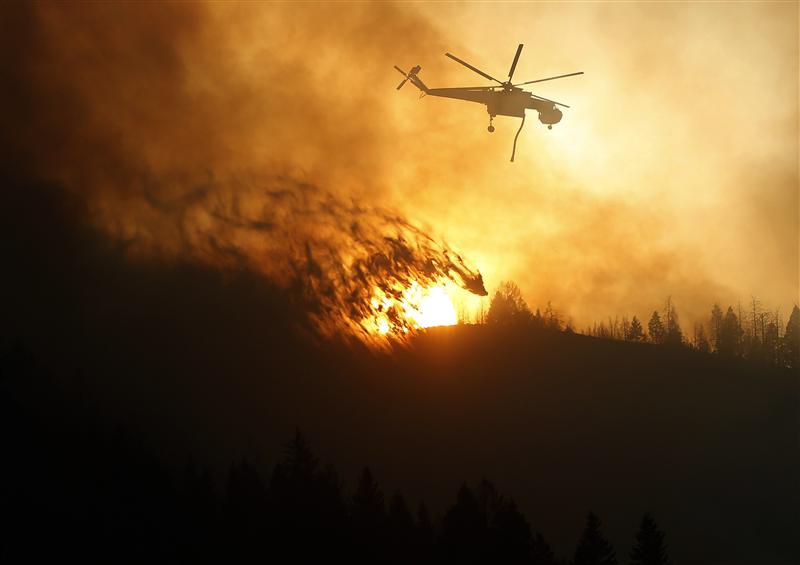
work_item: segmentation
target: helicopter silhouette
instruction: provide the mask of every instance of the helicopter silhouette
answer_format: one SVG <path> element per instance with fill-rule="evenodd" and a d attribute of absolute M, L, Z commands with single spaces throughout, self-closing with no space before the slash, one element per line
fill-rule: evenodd
<path fill-rule="evenodd" d="M 468 63 L 449 53 L 445 55 L 487 79 L 498 83 L 498 85 L 469 87 L 429 88 L 418 76 L 421 68 L 418 64 L 407 73 L 396 65 L 393 67 L 405 77 L 397 87 L 398 91 L 408 80 L 421 91 L 420 97 L 427 95 L 476 102 L 486 105 L 489 116 L 489 124 L 487 129 L 490 133 L 494 132 L 493 119 L 498 115 L 523 118 L 514 140 L 511 158 L 513 163 L 517 139 L 524 125 L 526 108 L 537 110 L 540 122 L 547 125 L 549 129 L 561 120 L 563 114 L 556 106 L 570 108 L 565 104 L 533 94 L 520 86 L 584 74 L 583 71 L 512 84 L 513 75 L 523 48 L 523 44 L 519 44 L 508 74 L 508 80 L 501 81 Z"/>

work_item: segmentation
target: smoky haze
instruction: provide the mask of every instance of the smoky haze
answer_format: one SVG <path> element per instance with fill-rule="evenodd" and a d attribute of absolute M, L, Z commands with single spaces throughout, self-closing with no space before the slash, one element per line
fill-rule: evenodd
<path fill-rule="evenodd" d="M 218 12 L 204 6 L 172 7 L 166 11 L 130 6 L 119 9 L 92 5 L 74 11 L 61 5 L 22 6 L 12 16 L 21 31 L 11 52 L 34 40 L 38 47 L 22 65 L 6 64 L 19 83 L 18 100 L 27 103 L 26 113 L 7 131 L 24 132 L 21 139 L 6 140 L 19 154 L 22 175 L 52 181 L 85 198 L 94 224 L 125 244 L 129 254 L 195 259 L 225 268 L 250 268 L 297 290 L 311 308 L 313 317 L 326 334 L 347 333 L 369 338 L 360 323 L 369 317 L 374 290 L 382 297 L 395 296 L 413 283 L 423 285 L 452 282 L 471 293 L 486 295 L 482 277 L 460 255 L 396 213 L 380 207 L 380 165 L 390 142 L 375 120 L 362 118 L 376 113 L 376 96 L 366 90 L 333 107 L 328 90 L 335 81 L 339 60 L 302 48 L 309 43 L 296 28 L 276 26 L 272 18 L 291 20 L 291 13 L 271 13 L 252 30 L 247 24 L 250 13 L 235 9 Z M 376 29 L 376 17 L 397 20 L 398 34 L 416 22 L 387 8 L 356 10 L 328 43 L 333 42 L 338 58 L 354 58 L 371 40 L 358 30 Z M 391 306 L 383 312 L 395 334 L 409 330 Z M 336 15 L 331 9 L 319 9 L 306 23 L 318 27 Z M 243 35 L 258 30 L 259 41 L 240 47 Z M 425 26 L 413 32 L 424 36 Z"/>
<path fill-rule="evenodd" d="M 451 51 L 494 76 L 504 76 L 518 42 L 526 44 L 514 77 L 526 80 L 583 70 L 583 76 L 531 85 L 533 92 L 569 104 L 561 123 L 548 132 L 539 125 L 522 131 L 515 164 L 505 163 L 517 120 L 495 120 L 498 131 L 490 136 L 477 127 L 484 116 L 478 109 L 453 110 L 454 128 L 466 132 L 458 142 L 469 155 L 491 155 L 492 166 L 481 163 L 456 185 L 465 205 L 453 213 L 450 224 L 466 216 L 491 228 L 471 233 L 464 228 L 459 242 L 471 249 L 488 279 L 513 278 L 536 304 L 549 297 L 568 308 L 578 321 L 623 313 L 648 313 L 671 293 L 686 321 L 707 316 L 710 302 L 735 303 L 755 295 L 786 313 L 798 299 L 798 83 L 798 13 L 796 4 L 775 3 L 739 4 L 516 4 L 498 5 L 425 5 L 425 13 L 454 43 Z M 481 84 L 481 78 L 453 63 L 452 74 L 434 76 L 425 65 L 439 54 L 420 61 L 428 85 Z M 433 210 L 445 201 L 430 197 Z M 430 111 L 443 112 L 446 100 Z"/>
<path fill-rule="evenodd" d="M 337 210 L 366 212 L 368 231 L 391 224 L 390 237 L 414 224 L 460 250 L 485 277 L 490 291 L 503 279 L 516 279 L 533 305 L 551 300 L 579 325 L 610 314 L 647 313 L 672 294 L 686 321 L 704 315 L 711 303 L 760 295 L 767 304 L 785 307 L 797 298 L 797 86 L 785 74 L 797 69 L 797 9 L 791 5 L 747 6 L 723 18 L 713 6 L 618 6 L 606 11 L 585 6 L 504 6 L 496 11 L 483 6 L 323 5 L 173 4 L 161 6 L 20 4 L 5 10 L 3 73 L 13 87 L 4 92 L 3 142 L 10 169 L 20 176 L 50 180 L 85 199 L 92 225 L 128 244 L 129 253 L 194 256 L 220 266 L 243 260 L 273 277 L 287 279 L 288 265 L 309 264 L 308 240 L 342 251 L 353 240 L 352 215 L 322 217 L 318 204 L 329 199 Z M 448 50 L 495 75 L 507 69 L 517 43 L 527 43 L 515 75 L 524 80 L 583 69 L 588 74 L 534 90 L 574 106 L 551 133 L 529 121 L 512 166 L 507 160 L 516 123 L 497 121 L 498 131 L 489 137 L 483 107 L 454 101 L 418 99 L 411 84 L 395 93 L 400 77 L 391 67 L 420 64 L 428 86 L 482 85 L 482 79 L 441 56 Z M 313 192 L 310 208 L 280 207 L 264 191 Z M 490 31 L 511 26 L 502 43 Z M 728 96 L 734 82 L 742 95 Z"/>

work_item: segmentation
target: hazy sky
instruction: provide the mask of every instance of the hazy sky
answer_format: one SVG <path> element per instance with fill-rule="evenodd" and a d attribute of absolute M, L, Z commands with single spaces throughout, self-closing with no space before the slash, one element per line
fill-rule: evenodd
<path fill-rule="evenodd" d="M 447 141 L 475 160 L 474 168 L 439 172 L 420 213 L 433 223 L 440 207 L 450 208 L 446 228 L 452 239 L 478 255 L 488 281 L 513 277 L 533 303 L 549 299 L 567 305 L 580 320 L 601 313 L 648 312 L 670 293 L 687 315 L 706 308 L 712 300 L 733 301 L 758 295 L 767 303 L 785 309 L 798 297 L 798 4 L 741 3 L 665 4 L 512 4 L 423 5 L 422 10 L 447 39 L 448 49 L 495 76 L 505 76 L 517 42 L 526 44 L 515 76 L 527 80 L 582 70 L 586 75 L 537 85 L 533 92 L 570 104 L 562 122 L 551 131 L 531 120 L 521 135 L 515 164 L 507 162 L 517 119 L 497 119 L 495 135 L 484 132 L 486 118 L 480 107 L 433 99 L 420 101 L 415 116 L 425 113 L 413 135 L 421 138 L 430 112 L 448 112 Z M 434 53 L 418 61 L 403 61 L 405 67 L 418 62 L 429 85 L 484 84 L 480 77 Z"/>
<path fill-rule="evenodd" d="M 706 314 L 715 300 L 727 304 L 755 296 L 786 313 L 798 297 L 798 212 L 798 3 L 753 3 L 659 3 L 277 4 L 170 4 L 157 8 L 132 4 L 36 5 L 16 23 L 17 73 L 29 114 L 20 114 L 15 145 L 34 171 L 88 197 L 95 222 L 111 234 L 173 252 L 191 252 L 198 233 L 210 233 L 266 265 L 273 243 L 218 227 L 220 208 L 255 218 L 270 202 L 258 196 L 258 188 L 280 176 L 312 184 L 353 205 L 394 210 L 446 241 L 482 272 L 490 293 L 503 280 L 516 280 L 531 306 L 552 302 L 580 327 L 611 314 L 645 316 L 671 295 L 685 324 Z M 422 66 L 421 76 L 430 87 L 483 85 L 485 80 L 443 56 L 448 50 L 495 76 L 505 77 L 518 42 L 526 44 L 515 75 L 520 81 L 577 71 L 587 74 L 537 85 L 533 92 L 572 105 L 551 132 L 530 115 L 519 141 L 515 164 L 508 160 L 518 119 L 498 117 L 494 134 L 487 134 L 488 115 L 481 105 L 430 97 L 421 99 L 411 84 L 396 92 L 400 76 L 391 66 Z M 280 232 L 285 239 L 313 231 L 317 219 L 292 216 Z"/>

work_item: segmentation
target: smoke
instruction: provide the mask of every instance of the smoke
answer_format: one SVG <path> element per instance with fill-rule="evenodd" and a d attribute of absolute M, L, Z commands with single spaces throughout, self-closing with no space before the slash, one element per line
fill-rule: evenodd
<path fill-rule="evenodd" d="M 431 31 L 419 20 L 390 6 L 358 7 L 342 19 L 333 8 L 320 8 L 303 16 L 304 30 L 294 28 L 291 8 L 276 6 L 262 12 L 210 5 L 170 5 L 166 7 L 82 5 L 77 8 L 45 3 L 17 5 L 5 15 L 14 23 L 3 66 L 16 88 L 5 105 L 22 110 L 5 114 L 14 139 L 4 138 L 4 146 L 14 149 L 14 167 L 20 176 L 49 180 L 85 198 L 94 225 L 124 243 L 129 255 L 190 259 L 223 268 L 255 270 L 293 290 L 323 334 L 350 334 L 368 341 L 376 339 L 367 324 L 377 311 L 389 324 L 389 334 L 402 336 L 412 328 L 397 301 L 407 287 L 453 283 L 470 292 L 486 295 L 481 276 L 445 243 L 436 240 L 401 215 L 373 203 L 381 200 L 380 168 L 390 140 L 375 120 L 377 95 L 369 91 L 352 91 L 340 77 L 342 61 L 355 60 L 364 49 L 388 51 L 392 38 L 421 39 Z M 27 53 L 22 62 L 11 60 L 9 53 Z"/>
<path fill-rule="evenodd" d="M 386 338 L 402 338 L 417 326 L 404 315 L 404 292 L 415 286 L 425 288 L 450 283 L 479 296 L 487 295 L 481 274 L 445 243 L 435 239 L 399 215 L 352 201 L 347 202 L 315 185 L 284 176 L 224 180 L 211 180 L 179 203 L 151 200 L 151 207 L 173 217 L 178 232 L 170 239 L 179 245 L 171 250 L 157 240 L 162 232 L 139 231 L 131 241 L 130 252 L 147 254 L 157 250 L 229 269 L 244 269 L 259 272 L 293 291 L 293 296 L 306 307 L 317 328 L 324 334 L 354 336 L 366 342 L 385 344 Z M 376 316 L 387 321 L 381 336 L 373 325 Z"/>
<path fill-rule="evenodd" d="M 648 313 L 672 294 L 685 323 L 705 316 L 711 303 L 758 295 L 768 304 L 781 304 L 797 290 L 796 93 L 783 71 L 796 61 L 796 32 L 787 29 L 786 7 L 738 6 L 736 14 L 717 6 L 647 8 L 621 5 L 610 11 L 579 6 L 351 4 L 347 5 L 184 3 L 162 5 L 21 3 L 4 6 L 1 69 L 3 79 L 1 140 L 5 171 L 17 177 L 50 181 L 85 200 L 90 224 L 127 245 L 130 253 L 191 257 L 226 269 L 245 265 L 291 286 L 303 270 L 309 288 L 324 296 L 335 280 L 338 296 L 351 296 L 355 280 L 336 272 L 344 256 L 347 274 L 378 265 L 371 256 L 414 257 L 396 264 L 420 276 L 433 264 L 464 288 L 476 269 L 462 271 L 457 255 L 425 234 L 456 244 L 489 281 L 516 280 L 533 306 L 551 300 L 580 327 L 606 315 Z M 486 109 L 464 102 L 417 97 L 411 85 L 396 93 L 399 76 L 391 66 L 423 65 L 421 76 L 431 87 L 481 84 L 481 78 L 442 56 L 448 50 L 493 74 L 502 75 L 519 42 L 526 44 L 515 76 L 525 80 L 579 70 L 587 75 L 538 85 L 537 93 L 572 105 L 552 132 L 526 124 L 513 166 L 506 161 L 517 123 L 498 117 L 496 134 L 486 134 Z M 315 312 L 360 312 L 340 298 Z M 773 103 L 758 105 L 758 119 L 744 119 L 764 91 L 773 91 Z"/>
<path fill-rule="evenodd" d="M 526 44 L 514 76 L 526 80 L 583 70 L 583 76 L 530 85 L 535 93 L 568 104 L 562 122 L 549 131 L 526 124 L 518 143 L 516 163 L 509 165 L 505 153 L 519 123 L 510 119 L 495 119 L 496 132 L 489 136 L 481 126 L 482 114 L 468 106 L 452 109 L 464 118 L 451 129 L 460 131 L 457 144 L 477 162 L 462 175 L 430 169 L 431 185 L 451 186 L 444 194 L 435 190 L 413 212 L 429 220 L 446 209 L 447 236 L 467 247 L 489 280 L 515 279 L 531 304 L 543 304 L 549 299 L 572 316 L 579 327 L 610 315 L 648 315 L 671 294 L 688 329 L 694 319 L 707 321 L 712 303 L 735 304 L 755 296 L 786 313 L 800 297 L 798 156 L 798 8 L 796 4 L 554 4 L 425 4 L 423 10 L 449 36 L 453 53 L 495 76 L 503 76 L 517 43 Z M 472 84 L 474 75 L 463 67 L 435 82 L 444 86 Z M 419 112 L 443 112 L 445 104 L 424 100 Z M 430 58 L 421 60 L 423 79 L 430 84 L 435 76 L 425 65 Z M 495 228 L 472 231 L 478 223 Z"/>

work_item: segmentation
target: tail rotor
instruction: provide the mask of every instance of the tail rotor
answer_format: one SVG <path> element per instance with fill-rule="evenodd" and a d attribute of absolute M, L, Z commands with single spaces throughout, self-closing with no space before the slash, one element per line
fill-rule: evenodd
<path fill-rule="evenodd" d="M 394 68 L 405 77 L 402 81 L 397 87 L 396 89 L 398 90 L 402 88 L 407 81 L 409 80 L 410 76 L 397 66 L 395 64 Z"/>
<path fill-rule="evenodd" d="M 423 82 L 419 79 L 418 74 L 421 69 L 419 65 L 415 66 L 407 73 L 402 70 L 402 69 L 395 65 L 394 67 L 398 72 L 404 76 L 403 80 L 397 87 L 398 91 L 407 81 L 411 81 L 414 85 L 422 91 L 426 93 L 427 88 Z"/>

